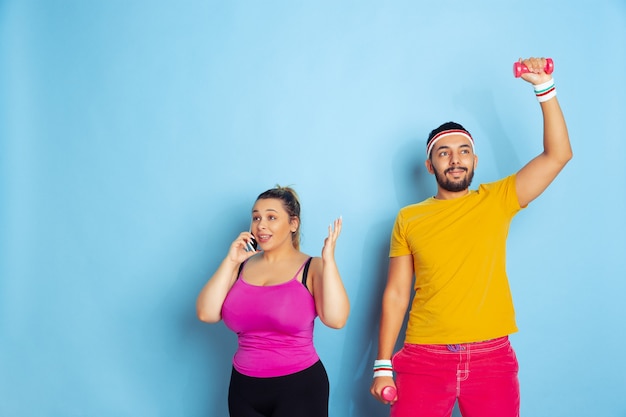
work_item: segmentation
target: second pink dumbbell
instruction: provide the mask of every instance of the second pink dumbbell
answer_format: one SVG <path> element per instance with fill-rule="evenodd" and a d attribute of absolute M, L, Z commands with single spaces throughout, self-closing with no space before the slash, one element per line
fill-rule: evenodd
<path fill-rule="evenodd" d="M 522 74 L 527 73 L 529 72 L 528 68 L 523 64 L 519 62 L 515 62 L 513 66 L 513 72 L 515 77 L 517 78 L 521 76 Z M 544 69 L 545 73 L 550 74 L 554 71 L 554 63 L 552 59 L 550 58 L 546 58 L 546 65 Z"/>
<path fill-rule="evenodd" d="M 395 399 L 397 391 L 396 390 L 393 386 L 387 386 L 385 387 L 384 387 L 381 393 L 381 397 L 385 400 L 387 401 L 391 401 Z"/>

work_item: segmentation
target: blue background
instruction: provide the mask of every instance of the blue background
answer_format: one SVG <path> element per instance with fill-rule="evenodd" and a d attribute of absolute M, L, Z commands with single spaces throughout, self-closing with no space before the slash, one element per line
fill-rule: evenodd
<path fill-rule="evenodd" d="M 626 417 L 626 362 L 624 358 L 626 303 L 624 133 L 626 113 L 626 3 L 622 0 L 529 2 L 441 0 L 437 2 L 399 1 L 72 1 L 0 0 L 0 416 L 225 416 L 227 387 L 236 338 L 223 324 L 205 325 L 195 318 L 195 298 L 239 232 L 247 228 L 250 208 L 259 193 L 277 184 L 294 186 L 302 199 L 303 251 L 319 256 L 328 223 L 341 214 L 345 222 L 336 255 L 353 306 L 347 326 L 339 331 L 316 325 L 316 345 L 331 378 L 330 416 L 387 416 L 387 409 L 368 394 L 376 348 L 380 299 L 386 278 L 388 238 L 398 208 L 434 194 L 436 182 L 423 168 L 425 138 L 431 129 L 450 119 L 464 124 L 474 135 L 480 160 L 474 185 L 511 174 L 541 151 L 542 117 L 530 85 L 512 77 L 512 63 L 520 57 L 549 56 L 555 59 L 555 80 L 576 156 L 546 192 L 515 218 L 509 236 L 508 267 L 520 331 L 512 337 L 521 366 L 522 416 Z"/>

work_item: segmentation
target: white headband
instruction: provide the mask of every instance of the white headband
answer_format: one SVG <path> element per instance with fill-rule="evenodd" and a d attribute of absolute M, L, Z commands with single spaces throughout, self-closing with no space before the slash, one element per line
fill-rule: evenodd
<path fill-rule="evenodd" d="M 466 137 L 470 141 L 472 148 L 473 153 L 474 151 L 474 141 L 470 134 L 467 131 L 458 129 L 452 129 L 448 130 L 444 130 L 431 138 L 427 145 L 427 157 L 429 157 L 432 150 L 435 144 L 441 139 L 448 136 L 455 135 L 460 135 Z"/>

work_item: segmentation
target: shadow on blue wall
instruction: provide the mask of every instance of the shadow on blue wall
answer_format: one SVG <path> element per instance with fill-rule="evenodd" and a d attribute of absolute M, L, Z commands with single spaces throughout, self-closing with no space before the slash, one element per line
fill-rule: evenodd
<path fill-rule="evenodd" d="M 395 218 L 395 213 L 390 217 L 371 226 L 364 235 L 363 244 L 362 259 L 368 259 L 367 270 L 360 271 L 360 283 L 357 294 L 351 294 L 353 309 L 341 361 L 341 373 L 332 394 L 337 397 L 335 409 L 339 410 L 337 415 L 377 416 L 388 416 L 390 407 L 380 403 L 373 398 L 369 391 L 372 379 L 372 365 L 378 350 L 378 335 L 382 296 L 385 288 L 388 268 L 389 239 Z M 398 202 L 398 209 L 405 205 L 415 203 L 431 195 L 432 185 L 432 178 L 426 170 L 419 152 L 419 140 L 412 138 L 400 147 L 394 158 L 393 165 L 394 184 Z M 396 343 L 395 352 L 401 348 L 406 327 L 406 319 Z"/>

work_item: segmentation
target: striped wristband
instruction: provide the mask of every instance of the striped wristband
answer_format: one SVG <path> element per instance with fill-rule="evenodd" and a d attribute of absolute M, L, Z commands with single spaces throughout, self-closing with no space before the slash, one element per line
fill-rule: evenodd
<path fill-rule="evenodd" d="M 534 89 L 538 102 L 544 102 L 549 100 L 556 96 L 556 92 L 555 85 L 553 79 L 541 84 L 534 85 Z"/>
<path fill-rule="evenodd" d="M 384 360 L 375 360 L 373 369 L 374 373 L 373 378 L 386 376 L 393 377 L 393 370 L 391 360 L 386 359 Z"/>

